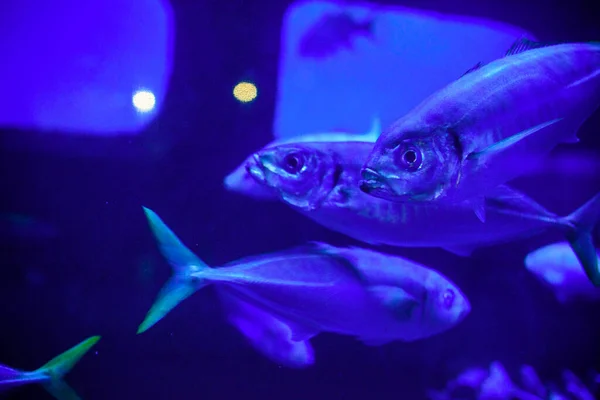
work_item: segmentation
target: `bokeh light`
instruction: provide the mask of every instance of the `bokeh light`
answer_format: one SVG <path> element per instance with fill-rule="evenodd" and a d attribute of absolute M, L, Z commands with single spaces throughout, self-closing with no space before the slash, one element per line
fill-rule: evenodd
<path fill-rule="evenodd" d="M 155 108 L 156 101 L 155 97 L 152 92 L 145 90 L 140 90 L 135 92 L 132 98 L 132 102 L 134 107 L 140 112 L 148 112 Z"/>
<path fill-rule="evenodd" d="M 254 100 L 257 96 L 257 87 L 253 83 L 247 82 L 240 82 L 235 86 L 233 90 L 233 94 L 236 99 L 241 102 L 250 102 Z"/>

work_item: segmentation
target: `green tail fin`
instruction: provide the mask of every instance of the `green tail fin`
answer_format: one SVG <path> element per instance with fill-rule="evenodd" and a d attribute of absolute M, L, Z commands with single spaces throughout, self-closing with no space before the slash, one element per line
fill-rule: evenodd
<path fill-rule="evenodd" d="M 592 233 L 593 229 L 600 219 L 600 192 L 571 214 L 565 218 L 575 229 L 566 233 L 567 239 L 589 279 L 595 286 L 600 287 L 600 269 L 598 263 L 598 256 L 593 242 Z"/>
<path fill-rule="evenodd" d="M 146 216 L 161 253 L 173 268 L 173 275 L 163 287 L 145 318 L 138 328 L 137 334 L 143 333 L 155 324 L 180 303 L 207 284 L 196 274 L 209 267 L 188 249 L 168 227 L 155 212 L 143 206 Z"/>
<path fill-rule="evenodd" d="M 94 336 L 87 339 L 51 360 L 34 372 L 43 373 L 51 378 L 42 384 L 47 391 L 58 400 L 81 400 L 77 393 L 62 379 L 94 345 L 100 340 L 100 336 Z"/>

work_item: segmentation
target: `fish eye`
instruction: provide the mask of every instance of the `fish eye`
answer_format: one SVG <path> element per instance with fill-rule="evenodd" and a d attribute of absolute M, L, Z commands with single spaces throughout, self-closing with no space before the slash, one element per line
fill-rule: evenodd
<path fill-rule="evenodd" d="M 299 172 L 304 166 L 304 158 L 300 154 L 296 153 L 292 153 L 286 155 L 283 160 L 283 167 L 285 171 L 291 174 L 295 174 Z"/>
<path fill-rule="evenodd" d="M 455 299 L 455 294 L 454 290 L 450 289 L 447 289 L 443 292 L 442 297 L 443 303 L 446 308 L 449 309 L 452 307 Z"/>
<path fill-rule="evenodd" d="M 421 151 L 417 148 L 411 145 L 405 145 L 400 147 L 398 164 L 404 167 L 408 171 L 412 172 L 417 170 L 421 167 L 422 161 L 422 155 Z"/>

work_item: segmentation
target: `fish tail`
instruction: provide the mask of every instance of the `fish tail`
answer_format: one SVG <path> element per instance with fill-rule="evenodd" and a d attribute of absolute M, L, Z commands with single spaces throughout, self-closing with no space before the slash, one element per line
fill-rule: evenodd
<path fill-rule="evenodd" d="M 85 340 L 54 358 L 38 369 L 33 373 L 46 375 L 50 378 L 41 384 L 52 396 L 59 400 L 81 400 L 77 393 L 62 379 L 79 361 L 100 339 L 100 336 L 94 336 Z"/>
<path fill-rule="evenodd" d="M 202 271 L 211 268 L 197 257 L 192 251 L 187 248 L 155 212 L 147 208 L 143 207 L 146 216 L 161 253 L 172 267 L 173 274 L 162 288 L 144 320 L 138 327 L 137 334 L 143 333 L 155 324 L 180 303 L 207 284 L 200 276 Z"/>
<path fill-rule="evenodd" d="M 600 270 L 598 264 L 598 255 L 593 242 L 592 233 L 594 228 L 600 220 L 600 193 L 597 194 L 572 213 L 564 218 L 566 223 L 570 228 L 566 233 L 567 239 L 589 279 L 595 286 L 600 287 Z"/>

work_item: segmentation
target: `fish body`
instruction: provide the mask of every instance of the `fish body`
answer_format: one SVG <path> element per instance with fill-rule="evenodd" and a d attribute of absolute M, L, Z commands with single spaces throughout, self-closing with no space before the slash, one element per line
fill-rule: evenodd
<path fill-rule="evenodd" d="M 74 390 L 62 379 L 86 353 L 97 343 L 100 338 L 99 336 L 94 336 L 89 338 L 56 357 L 35 371 L 22 371 L 0 364 L 0 393 L 15 387 L 31 384 L 40 384 L 53 396 L 59 400 L 75 400 L 80 399 Z"/>
<path fill-rule="evenodd" d="M 469 302 L 459 289 L 439 273 L 403 259 L 361 249 L 340 249 L 323 244 L 313 244 L 271 254 L 244 258 L 217 268 L 210 268 L 188 250 L 153 211 L 144 209 L 162 253 L 173 267 L 174 275 L 164 287 L 138 331 L 143 332 L 160 320 L 176 305 L 202 287 L 212 283 L 233 293 L 239 299 L 266 312 L 289 327 L 291 341 L 307 340 L 324 331 L 355 336 L 368 345 L 378 345 L 394 340 L 416 340 L 447 330 L 462 320 L 470 311 Z"/>
<path fill-rule="evenodd" d="M 557 300 L 563 304 L 572 301 L 579 299 L 584 299 L 594 301 L 600 301 L 600 288 L 594 286 L 587 278 L 586 274 L 572 248 L 567 242 L 559 242 L 542 247 L 528 254 L 525 258 L 524 262 L 527 269 L 550 287 L 553 291 Z"/>
<path fill-rule="evenodd" d="M 378 245 L 382 244 L 403 247 L 441 247 L 460 255 L 468 255 L 477 247 L 499 243 L 533 235 L 553 228 L 563 230 L 573 244 L 582 243 L 578 250 L 578 256 L 594 278 L 600 283 L 596 257 L 590 257 L 591 241 L 591 230 L 600 217 L 600 193 L 568 217 L 559 217 L 523 194 L 506 186 L 497 187 L 494 194 L 486 198 L 487 222 L 481 223 L 467 202 L 456 204 L 430 202 L 426 203 L 392 202 L 364 194 L 358 187 L 361 162 L 371 149 L 371 143 L 352 142 L 346 143 L 326 143 L 320 142 L 282 145 L 263 150 L 252 157 L 247 169 L 257 182 L 276 190 L 282 201 L 323 226 L 369 244 Z"/>
<path fill-rule="evenodd" d="M 295 341 L 291 339 L 292 331 L 289 326 L 264 310 L 238 298 L 233 292 L 221 288 L 217 292 L 227 314 L 228 321 L 240 331 L 252 346 L 265 357 L 278 364 L 291 368 L 303 368 L 312 365 L 315 361 L 313 348 L 309 340 Z"/>
<path fill-rule="evenodd" d="M 557 144 L 576 142 L 579 126 L 600 106 L 600 44 L 564 44 L 531 49 L 499 59 L 472 71 L 433 94 L 407 114 L 383 131 L 372 151 L 365 161 L 360 186 L 366 193 L 393 201 L 428 202 L 434 201 L 457 202 L 469 200 L 477 213 L 482 206 L 483 198 L 497 186 L 528 172 L 528 168 L 534 168 Z"/>
<path fill-rule="evenodd" d="M 381 124 L 380 119 L 376 117 L 372 121 L 369 131 L 360 134 L 344 132 L 331 132 L 313 133 L 301 135 L 292 138 L 280 139 L 275 140 L 265 146 L 264 149 L 287 143 L 322 142 L 349 142 L 354 141 L 375 143 L 381 132 Z M 249 174 L 246 169 L 246 166 L 251 159 L 248 158 L 229 174 L 224 178 L 224 185 L 227 190 L 260 200 L 277 200 L 277 196 L 276 192 L 263 185 L 258 184 Z"/>

